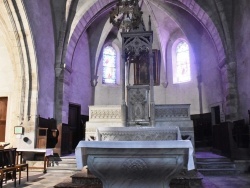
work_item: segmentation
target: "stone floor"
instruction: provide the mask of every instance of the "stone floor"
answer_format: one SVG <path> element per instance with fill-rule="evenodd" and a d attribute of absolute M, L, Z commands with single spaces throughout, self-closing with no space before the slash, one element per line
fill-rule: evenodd
<path fill-rule="evenodd" d="M 64 181 L 69 181 L 71 180 L 70 176 L 74 174 L 71 173 L 69 172 L 63 172 L 49 173 L 49 172 L 44 174 L 43 172 L 39 171 L 30 171 L 29 174 L 29 180 L 27 183 L 26 174 L 27 173 L 22 173 L 21 183 L 22 184 L 18 185 L 18 179 L 17 182 L 17 186 L 15 187 L 20 187 L 39 188 L 53 188 L 54 186 L 55 185 Z M 3 188 L 13 188 L 14 186 L 14 184 L 12 180 L 8 180 L 6 185 L 4 182 L 3 184 Z"/>
<path fill-rule="evenodd" d="M 52 173 L 48 172 L 49 173 L 44 174 L 41 172 L 36 172 L 33 171 L 29 172 L 29 181 L 27 182 L 25 177 L 26 173 L 22 173 L 21 185 L 18 185 L 18 180 L 16 188 L 17 187 L 41 188 L 53 188 L 55 185 L 64 181 L 66 182 L 71 180 L 70 176 L 74 174 L 67 172 L 56 172 Z M 250 186 L 250 174 L 239 174 L 241 175 L 220 176 L 204 176 L 203 181 L 203 188 L 249 188 Z M 6 185 L 4 182 L 3 187 L 6 188 L 13 188 L 14 186 L 12 180 L 9 180 Z"/>
<path fill-rule="evenodd" d="M 40 171 L 30 171 L 29 174 L 29 180 L 27 183 L 26 178 L 26 173 L 23 172 L 22 175 L 21 183 L 19 186 L 17 180 L 17 187 L 42 188 L 52 188 L 57 184 L 65 181 L 66 182 L 71 181 L 71 180 L 70 176 L 74 174 L 75 173 L 69 172 L 49 172 L 45 174 L 44 174 Z M 204 176 L 202 181 L 203 185 L 202 187 L 205 188 L 250 188 L 250 173 L 246 174 L 229 175 L 223 176 Z M 220 157 L 220 156 L 212 153 L 196 152 L 196 156 L 199 157 Z M 4 182 L 3 187 L 6 188 L 13 188 L 14 186 L 12 180 L 9 180 L 6 185 Z"/>

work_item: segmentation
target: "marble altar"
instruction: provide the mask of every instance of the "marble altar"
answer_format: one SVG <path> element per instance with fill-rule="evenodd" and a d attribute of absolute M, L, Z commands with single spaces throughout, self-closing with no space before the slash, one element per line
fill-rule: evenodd
<path fill-rule="evenodd" d="M 172 178 L 184 168 L 188 170 L 194 169 L 193 152 L 191 141 L 187 140 L 169 140 L 165 141 L 80 141 L 76 149 L 77 168 L 82 169 L 87 163 L 90 172 L 100 179 L 103 183 L 104 187 L 137 187 L 135 188 L 144 187 L 169 187 L 169 184 Z"/>
<path fill-rule="evenodd" d="M 179 127 L 181 135 L 189 138 L 192 142 L 194 147 L 194 136 L 193 123 L 190 117 L 190 104 L 165 104 L 163 105 L 155 105 L 155 123 L 154 127 L 164 128 L 173 127 Z M 89 106 L 89 120 L 86 124 L 86 128 L 85 139 L 87 140 L 91 140 L 90 137 L 97 139 L 96 138 L 96 129 L 103 127 L 123 127 L 122 123 L 122 119 L 121 115 L 122 107 L 121 105 L 96 105 L 94 106 Z M 137 122 L 136 126 L 140 127 L 145 124 L 142 122 Z"/>
<path fill-rule="evenodd" d="M 96 134 L 97 141 L 80 141 L 75 151 L 77 163 L 77 167 L 80 171 L 86 164 L 91 172 L 102 181 L 104 187 L 137 187 L 169 187 L 170 182 L 173 177 L 184 169 L 189 170 L 194 170 L 193 149 L 192 142 L 189 140 L 181 140 L 179 128 L 175 127 L 164 128 L 156 127 L 109 127 L 97 129 Z"/>
<path fill-rule="evenodd" d="M 121 90 L 122 88 L 121 104 L 114 106 L 89 106 L 89 122 L 86 123 L 86 131 L 85 138 L 92 141 L 80 141 L 75 151 L 77 162 L 77 168 L 82 169 L 86 164 L 91 172 L 100 179 L 105 187 L 144 187 L 169 187 L 170 180 L 183 169 L 191 170 L 194 169 L 193 155 L 194 137 L 193 125 L 190 119 L 190 104 L 176 105 L 156 105 L 154 99 L 154 67 L 153 52 L 152 48 L 153 44 L 153 32 L 151 29 L 151 21 L 149 16 L 148 31 L 146 30 L 142 17 L 141 19 L 142 12 L 139 7 L 139 0 L 133 1 L 119 1 L 115 9 L 111 10 L 110 22 L 119 28 L 123 24 L 121 35 L 122 40 L 121 63 Z M 129 68 L 132 63 L 141 68 L 141 63 L 137 60 L 142 60 L 148 69 L 144 72 L 148 75 L 143 82 L 138 84 L 135 79 L 133 85 L 128 78 L 131 73 Z M 130 14 L 134 16 L 130 21 L 121 19 L 115 20 L 118 12 L 124 15 L 129 15 L 125 18 L 128 19 Z M 188 140 L 180 140 L 182 136 Z"/>

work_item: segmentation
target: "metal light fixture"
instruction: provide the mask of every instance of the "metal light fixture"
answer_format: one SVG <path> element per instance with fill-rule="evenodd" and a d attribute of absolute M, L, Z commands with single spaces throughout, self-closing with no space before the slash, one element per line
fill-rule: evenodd
<path fill-rule="evenodd" d="M 131 30 L 132 29 L 138 29 L 140 24 L 142 20 L 142 14 L 143 14 L 140 7 L 139 8 L 138 1 L 140 0 L 119 0 L 115 8 L 114 7 L 110 13 L 110 23 L 111 23 L 119 29 L 122 29 L 123 32 L 127 32 Z"/>

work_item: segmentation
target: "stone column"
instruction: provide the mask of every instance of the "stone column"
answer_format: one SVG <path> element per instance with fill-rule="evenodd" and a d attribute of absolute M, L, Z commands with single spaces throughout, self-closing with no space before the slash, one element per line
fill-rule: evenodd
<path fill-rule="evenodd" d="M 62 122 L 62 105 L 63 85 L 63 69 L 60 67 L 56 67 L 55 70 L 55 92 L 54 97 L 55 95 L 54 104 L 54 117 L 57 121 L 57 123 L 60 122 Z"/>
<path fill-rule="evenodd" d="M 197 77 L 197 83 L 199 98 L 199 102 L 200 114 L 203 114 L 203 108 L 202 93 L 202 76 L 200 72 L 199 73 Z"/>
<path fill-rule="evenodd" d="M 155 126 L 155 110 L 154 95 L 154 82 L 153 67 L 153 56 L 152 49 L 150 49 L 149 56 L 150 62 L 149 66 L 150 76 L 150 122 L 151 126 Z"/>
<path fill-rule="evenodd" d="M 124 126 L 125 128 L 126 124 L 127 110 L 126 106 L 125 97 L 125 90 L 126 84 L 125 86 L 126 81 L 125 74 L 126 76 L 125 71 L 125 56 L 124 52 L 123 52 L 121 64 L 122 70 L 121 69 L 121 74 L 122 82 L 121 80 L 122 86 L 122 103 L 121 108 L 122 126 Z"/>
<path fill-rule="evenodd" d="M 232 34 L 230 29 L 230 25 L 227 19 L 223 5 L 222 1 L 220 0 L 214 0 L 220 19 L 225 39 L 226 60 L 222 61 L 220 67 L 222 75 L 222 82 L 224 94 L 224 101 L 225 117 L 226 121 L 231 121 L 236 120 L 239 118 L 238 103 L 238 93 L 236 76 L 237 76 L 236 68 L 237 66 L 235 55 L 235 51 L 233 47 L 233 43 Z"/>
<path fill-rule="evenodd" d="M 239 118 L 238 111 L 238 94 L 236 82 L 236 62 L 228 62 L 230 63 L 225 63 L 221 68 L 222 78 L 222 82 L 224 94 L 224 102 L 225 114 L 225 118 L 227 121 L 231 121 L 236 120 Z"/>

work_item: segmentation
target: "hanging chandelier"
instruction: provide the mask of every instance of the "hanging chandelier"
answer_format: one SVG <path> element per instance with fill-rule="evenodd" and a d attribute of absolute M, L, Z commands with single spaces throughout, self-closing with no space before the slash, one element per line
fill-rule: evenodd
<path fill-rule="evenodd" d="M 119 29 L 122 29 L 123 32 L 127 32 L 131 30 L 131 29 L 135 30 L 139 28 L 139 26 L 142 21 L 142 14 L 143 14 L 140 7 L 139 8 L 138 1 L 140 0 L 118 0 L 118 2 L 116 5 L 116 7 L 111 10 L 110 15 L 110 23 L 111 23 Z"/>

